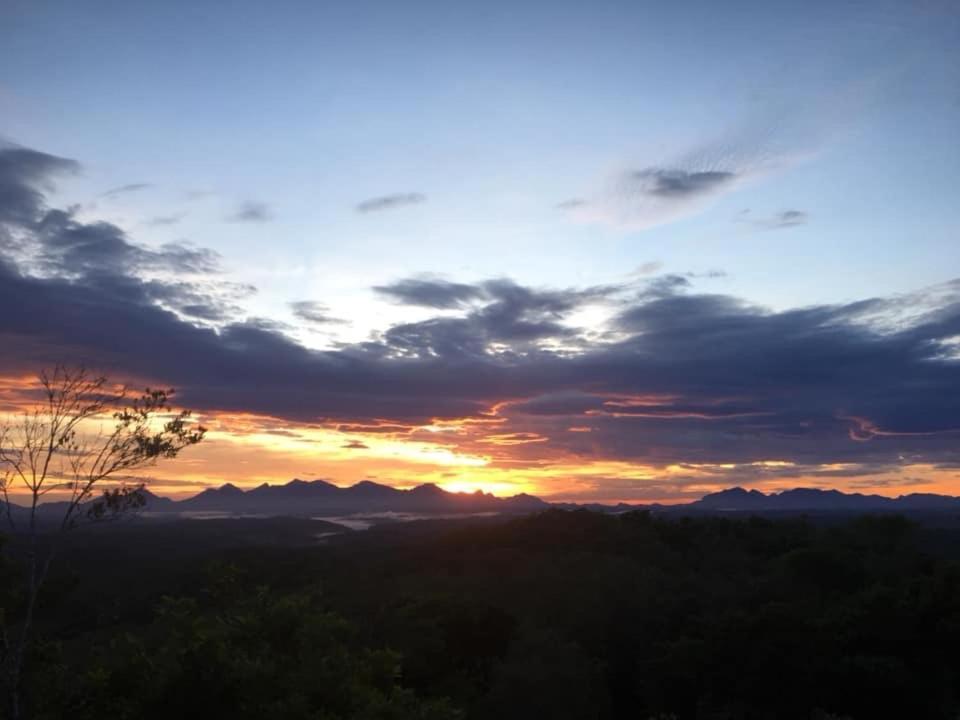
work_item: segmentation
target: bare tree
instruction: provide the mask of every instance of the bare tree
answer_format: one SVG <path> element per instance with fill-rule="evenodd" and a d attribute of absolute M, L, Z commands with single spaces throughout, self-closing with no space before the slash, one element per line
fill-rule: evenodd
<path fill-rule="evenodd" d="M 202 440 L 206 429 L 190 421 L 190 411 L 173 411 L 169 405 L 174 390 L 148 390 L 135 395 L 111 385 L 105 377 L 94 375 L 85 370 L 59 366 L 38 376 L 42 401 L 12 421 L 0 424 L 0 487 L 7 521 L 24 542 L 25 584 L 22 617 L 12 627 L 0 626 L 0 669 L 12 719 L 22 718 L 20 691 L 25 654 L 33 631 L 38 596 L 46 578 L 60 538 L 84 517 L 94 520 L 114 517 L 143 504 L 142 484 L 131 485 L 126 481 L 137 471 L 154 464 L 157 460 L 175 458 L 181 450 Z M 67 498 L 53 518 L 41 512 L 41 500 L 55 490 Z M 23 493 L 29 502 L 25 509 L 10 503 L 10 494 Z"/>

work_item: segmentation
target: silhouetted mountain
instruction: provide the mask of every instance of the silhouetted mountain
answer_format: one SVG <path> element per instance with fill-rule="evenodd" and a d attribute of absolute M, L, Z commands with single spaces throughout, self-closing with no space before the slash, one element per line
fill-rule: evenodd
<path fill-rule="evenodd" d="M 736 487 L 709 494 L 694 502 L 676 505 L 648 504 L 644 505 L 585 503 L 550 503 L 528 494 L 498 497 L 479 491 L 472 493 L 451 493 L 433 484 L 424 484 L 408 490 L 402 490 L 367 480 L 342 488 L 325 481 L 295 479 L 283 485 L 264 484 L 246 491 L 229 483 L 216 488 L 209 488 L 182 502 L 159 496 L 145 489 L 141 491 L 146 501 L 143 510 L 151 513 L 212 512 L 243 514 L 314 516 L 393 512 L 431 515 L 490 512 L 527 513 L 552 507 L 562 509 L 586 509 L 607 513 L 643 510 L 673 514 L 692 513 L 872 512 L 913 513 L 960 512 L 960 498 L 927 493 L 908 494 L 895 498 L 812 488 L 798 488 L 770 494 Z M 41 516 L 48 522 L 55 521 L 65 508 L 65 502 L 41 504 Z M 11 509 L 15 520 L 26 517 L 27 509 L 14 504 Z"/>
<path fill-rule="evenodd" d="M 37 519 L 45 529 L 59 525 L 63 520 L 70 503 L 60 500 L 41 503 L 38 507 Z M 144 505 L 138 510 L 152 512 L 164 512 L 177 511 L 177 502 L 171 499 L 157 495 L 144 487 L 137 492 L 144 498 Z M 16 528 L 25 529 L 29 519 L 29 507 L 15 503 L 11 503 L 8 511 Z M 74 522 L 84 522 L 87 518 L 87 512 L 92 502 L 96 502 L 97 498 L 87 500 L 78 508 L 74 510 L 72 517 Z M 0 500 L 0 532 L 9 528 L 7 515 L 8 510 L 4 502 Z"/>
<path fill-rule="evenodd" d="M 144 505 L 142 509 L 146 511 L 157 512 L 172 509 L 176 504 L 172 499 L 156 495 L 148 489 L 144 488 L 138 491 L 144 500 Z"/>
<path fill-rule="evenodd" d="M 217 488 L 209 488 L 204 490 L 197 495 L 185 501 L 176 502 L 171 509 L 176 511 L 183 510 L 201 510 L 216 511 L 243 500 L 248 494 L 229 482 Z M 189 508 L 185 507 L 189 502 Z"/>
<path fill-rule="evenodd" d="M 545 508 L 549 504 L 528 494 L 502 498 L 480 492 L 471 494 L 447 492 L 433 484 L 426 484 L 407 490 L 401 490 L 366 480 L 349 487 L 342 488 L 322 480 L 307 481 L 295 479 L 284 485 L 263 484 L 246 492 L 230 484 L 206 490 L 189 499 L 149 509 L 162 512 L 202 511 L 304 515 L 382 512 L 439 513 L 459 513 L 511 511 L 530 511 Z"/>
<path fill-rule="evenodd" d="M 765 494 L 759 491 L 737 487 L 710 494 L 698 501 L 682 506 L 689 509 L 711 511 L 826 511 L 867 512 L 882 511 L 891 512 L 960 510 L 960 498 L 933 494 L 910 494 L 894 498 L 856 493 L 847 494 L 837 490 L 824 490 L 812 488 L 797 488 L 777 493 Z"/>

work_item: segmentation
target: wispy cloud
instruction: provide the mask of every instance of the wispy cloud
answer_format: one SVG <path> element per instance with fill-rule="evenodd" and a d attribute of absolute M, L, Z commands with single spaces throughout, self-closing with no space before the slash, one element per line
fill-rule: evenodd
<path fill-rule="evenodd" d="M 731 183 L 737 177 L 734 172 L 717 170 L 691 171 L 680 169 L 649 168 L 630 173 L 630 180 L 635 182 L 634 192 L 651 196 L 682 199 L 696 197 L 712 193 Z"/>
<path fill-rule="evenodd" d="M 157 216 L 149 219 L 144 223 L 148 226 L 158 227 L 175 225 L 181 221 L 186 215 L 185 213 L 171 215 Z"/>
<path fill-rule="evenodd" d="M 825 87 L 807 102 L 769 104 L 756 107 L 752 115 L 700 143 L 653 156 L 627 158 L 604 176 L 605 180 L 560 205 L 573 220 L 609 225 L 629 230 L 643 230 L 702 212 L 718 199 L 738 191 L 774 173 L 783 171 L 819 152 L 831 138 L 851 125 L 852 119 L 866 105 L 866 97 L 877 91 L 871 83 L 864 87 L 838 81 Z M 808 219 L 799 211 L 789 209 L 769 221 L 770 227 L 785 228 L 801 224 Z"/>
<path fill-rule="evenodd" d="M 741 212 L 736 218 L 737 222 L 746 223 L 758 229 L 773 230 L 790 228 L 807 224 L 809 220 L 809 213 L 800 210 L 792 209 L 780 211 L 768 216 L 756 216 L 748 209 Z"/>
<path fill-rule="evenodd" d="M 427 199 L 424 194 L 413 192 L 408 193 L 401 193 L 382 196 L 371 198 L 358 203 L 355 207 L 356 211 L 363 214 L 393 209 L 406 206 L 424 203 Z"/>
<path fill-rule="evenodd" d="M 239 205 L 235 211 L 226 218 L 229 222 L 266 222 L 273 219 L 273 213 L 267 204 L 257 201 L 245 201 Z"/>
<path fill-rule="evenodd" d="M 153 187 L 152 183 L 130 183 L 109 189 L 105 192 L 101 193 L 99 197 L 104 198 L 110 198 L 125 194 L 136 192 Z"/>
<path fill-rule="evenodd" d="M 330 315 L 329 308 L 321 303 L 314 301 L 296 301 L 289 304 L 292 312 L 295 317 L 304 322 L 316 325 L 344 324 L 348 321 Z"/>
<path fill-rule="evenodd" d="M 635 268 L 631 275 L 640 276 L 650 275 L 655 273 L 662 269 L 663 265 L 661 261 L 650 261 L 643 263 Z"/>
<path fill-rule="evenodd" d="M 437 278 L 426 277 L 404 278 L 389 285 L 374 286 L 374 291 L 395 302 L 401 304 L 439 309 L 449 309 L 458 308 L 486 296 L 484 289 L 476 285 L 452 282 Z"/>
<path fill-rule="evenodd" d="M 361 441 L 355 440 L 351 440 L 340 446 L 345 449 L 369 449 L 369 446 Z"/>

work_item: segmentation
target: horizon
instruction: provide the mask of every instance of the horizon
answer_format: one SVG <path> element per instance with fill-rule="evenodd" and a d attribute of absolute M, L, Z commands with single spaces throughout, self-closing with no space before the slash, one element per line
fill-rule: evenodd
<path fill-rule="evenodd" d="M 130 387 L 175 387 L 174 401 L 210 430 L 202 443 L 142 477 L 159 496 L 184 498 L 228 482 L 244 489 L 312 476 L 344 488 L 365 480 L 402 489 L 430 483 L 450 492 L 533 495 L 554 502 L 683 503 L 736 485 L 770 494 L 802 486 L 895 497 L 916 492 L 960 496 L 960 148 L 960 12 L 949 3 L 704 3 L 494 3 L 470 9 L 423 1 L 404 4 L 237 3 L 231 12 L 178 0 L 144 7 L 52 1 L 6 3 L 0 15 L 0 219 L 0 421 L 36 403 L 35 373 L 59 363 L 81 364 Z"/>
<path fill-rule="evenodd" d="M 383 484 L 370 480 L 363 480 L 347 485 L 339 485 L 322 478 L 309 479 L 293 478 L 284 483 L 273 484 L 265 482 L 257 486 L 245 487 L 226 482 L 218 486 L 208 486 L 198 492 L 189 494 L 173 493 L 167 494 L 154 492 L 147 484 L 137 490 L 160 499 L 171 500 L 176 503 L 188 501 L 207 493 L 231 489 L 244 493 L 265 488 L 284 488 L 298 483 L 308 485 L 320 483 L 341 490 L 351 490 L 360 486 L 373 485 L 379 488 L 408 492 L 427 487 L 438 489 L 451 495 L 465 498 L 481 495 L 499 500 L 506 500 L 526 497 L 541 501 L 548 505 L 573 506 L 597 506 L 614 507 L 625 505 L 640 509 L 655 506 L 678 508 L 717 496 L 735 493 L 751 495 L 759 494 L 770 499 L 797 492 L 838 493 L 846 497 L 879 498 L 896 501 L 922 496 L 929 496 L 951 500 L 960 500 L 960 496 L 918 491 L 905 492 L 897 494 L 865 493 L 854 491 L 846 492 L 832 488 L 823 488 L 808 486 L 796 486 L 764 492 L 755 488 L 733 485 L 695 496 L 688 497 L 681 500 L 662 502 L 657 501 L 635 502 L 624 500 L 584 501 L 573 501 L 547 496 L 540 496 L 522 492 L 509 495 L 499 495 L 478 489 L 471 491 L 449 491 L 434 483 L 430 482 L 404 487 Z M 15 502 L 17 495 L 12 495 L 10 501 L 12 505 L 26 509 L 30 506 Z M 39 507 L 49 503 L 57 503 L 58 499 L 55 494 L 51 499 L 40 503 Z"/>

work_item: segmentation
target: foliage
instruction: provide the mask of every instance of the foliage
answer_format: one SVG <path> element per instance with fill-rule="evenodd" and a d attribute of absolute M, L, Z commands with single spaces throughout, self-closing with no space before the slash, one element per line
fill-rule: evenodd
<path fill-rule="evenodd" d="M 461 716 L 442 701 L 421 701 L 399 685 L 400 659 L 395 652 L 357 647 L 354 628 L 347 621 L 324 608 L 317 593 L 276 594 L 265 588 L 238 584 L 229 569 L 204 598 L 164 598 L 155 621 L 144 634 L 124 633 L 99 650 L 79 674 L 61 671 L 59 692 L 39 696 L 38 717 L 113 718 L 268 718 L 341 720 L 457 720 Z"/>
<path fill-rule="evenodd" d="M 328 585 L 340 609 L 371 624 L 370 639 L 389 638 L 411 667 L 428 666 L 432 671 L 411 678 L 414 688 L 466 689 L 449 695 L 467 707 L 471 717 L 633 718 L 663 715 L 690 718 L 808 718 L 816 713 L 855 717 L 956 718 L 960 710 L 960 569 L 955 558 L 938 557 L 925 547 L 931 536 L 899 517 L 863 517 L 832 528 L 798 520 L 661 519 L 641 512 L 608 517 L 597 513 L 550 511 L 506 524 L 460 530 L 429 542 L 401 544 L 372 536 L 363 543 L 342 543 L 325 565 Z M 489 653 L 489 638 L 466 653 L 476 661 L 464 678 L 463 662 L 436 662 L 441 656 L 458 657 L 457 615 L 437 624 L 429 597 L 443 597 L 448 608 L 460 606 L 459 621 L 478 616 L 504 617 L 489 630 L 501 652 Z M 411 639 L 411 624 L 421 631 Z"/>
<path fill-rule="evenodd" d="M 44 717 L 131 717 L 450 718 L 498 718 L 716 720 L 910 717 L 955 720 L 960 711 L 960 531 L 924 528 L 897 517 L 862 517 L 822 525 L 803 520 L 665 518 L 637 512 L 613 516 L 584 511 L 551 511 L 520 519 L 386 526 L 317 545 L 308 526 L 282 544 L 250 544 L 251 532 L 274 538 L 290 520 L 120 525 L 77 534 L 71 557 L 78 584 L 51 603 L 43 636 L 58 642 L 38 642 L 29 682 Z M 214 586 L 200 586 L 196 570 L 212 557 L 227 559 L 242 574 L 220 572 Z M 180 587 L 176 601 L 155 596 L 156 613 L 144 613 L 143 587 Z M 128 537 L 128 551 L 92 561 Z"/>
<path fill-rule="evenodd" d="M 174 458 L 184 449 L 201 441 L 206 431 L 203 427 L 190 425 L 190 411 L 171 412 L 170 402 L 175 390 L 147 389 L 140 395 L 129 399 L 127 389 L 112 390 L 106 377 L 92 375 L 82 368 L 74 369 L 58 366 L 51 372 L 40 372 L 39 383 L 42 401 L 26 411 L 16 420 L 0 426 L 0 469 L 3 475 L 0 485 L 11 526 L 16 524 L 10 510 L 9 493 L 18 489 L 25 492 L 30 505 L 27 523 L 31 531 L 36 527 L 38 503 L 50 492 L 59 491 L 68 497 L 60 524 L 65 529 L 76 523 L 78 510 L 93 497 L 99 483 L 112 478 L 124 479 L 129 473 L 150 466 L 158 460 Z M 112 426 L 103 424 L 107 418 L 112 418 Z"/>
<path fill-rule="evenodd" d="M 205 428 L 191 424 L 189 411 L 172 412 L 169 404 L 174 390 L 147 389 L 139 396 L 129 398 L 126 389 L 112 389 L 105 377 L 90 374 L 84 369 L 58 366 L 52 371 L 39 373 L 39 403 L 23 412 L 17 419 L 0 425 L 0 494 L 10 529 L 26 537 L 21 558 L 25 576 L 21 601 L 6 605 L 20 612 L 0 616 L 0 688 L 10 715 L 16 719 L 22 717 L 21 686 L 24 663 L 29 654 L 39 595 L 45 583 L 62 534 L 78 525 L 83 509 L 90 520 L 114 518 L 143 504 L 142 484 L 132 488 L 123 483 L 136 471 L 150 466 L 158 460 L 174 458 L 182 450 L 203 440 Z M 55 532 L 41 532 L 43 523 L 48 523 L 41 501 L 57 490 L 66 497 L 60 515 L 51 522 Z M 18 490 L 27 497 L 27 508 L 14 507 L 10 495 Z M 106 481 L 121 481 L 120 487 L 106 488 L 100 500 L 93 497 Z"/>

